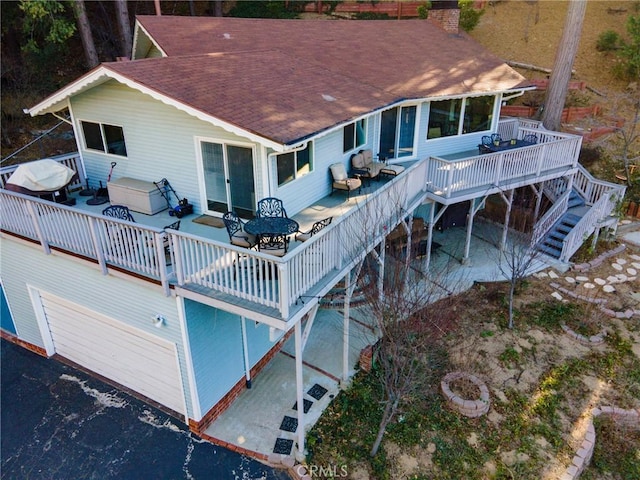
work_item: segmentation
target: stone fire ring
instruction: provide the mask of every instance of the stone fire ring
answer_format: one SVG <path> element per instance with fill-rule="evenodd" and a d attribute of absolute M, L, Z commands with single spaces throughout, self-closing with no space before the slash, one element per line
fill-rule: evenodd
<path fill-rule="evenodd" d="M 479 417 L 487 413 L 490 406 L 489 391 L 485 383 L 474 375 L 462 372 L 452 372 L 447 374 L 441 382 L 441 389 L 445 397 L 450 408 L 468 417 L 473 418 Z M 462 378 L 467 379 L 478 387 L 480 391 L 480 399 L 464 399 L 458 396 L 451 391 L 449 384 L 454 381 Z"/>

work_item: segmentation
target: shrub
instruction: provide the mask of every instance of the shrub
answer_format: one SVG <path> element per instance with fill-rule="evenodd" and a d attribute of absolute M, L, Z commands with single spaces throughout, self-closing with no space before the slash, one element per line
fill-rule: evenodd
<path fill-rule="evenodd" d="M 473 30 L 477 25 L 479 23 L 480 17 L 484 14 L 485 10 L 484 9 L 480 10 L 474 8 L 473 0 L 459 0 L 458 4 L 460 8 L 460 14 L 459 25 L 464 31 L 469 32 Z"/>
<path fill-rule="evenodd" d="M 620 36 L 616 31 L 608 30 L 600 34 L 596 43 L 596 48 L 598 51 L 605 52 L 613 51 L 619 49 L 621 44 L 621 40 Z"/>

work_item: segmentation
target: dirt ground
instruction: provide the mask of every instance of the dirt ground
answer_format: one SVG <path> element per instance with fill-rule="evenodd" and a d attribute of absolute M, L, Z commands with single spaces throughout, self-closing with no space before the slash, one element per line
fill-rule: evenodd
<path fill-rule="evenodd" d="M 504 391 L 514 389 L 526 395 L 535 391 L 546 371 L 570 358 L 583 357 L 592 349 L 605 349 L 604 345 L 584 345 L 567 334 L 554 334 L 529 323 L 523 318 L 517 320 L 514 330 L 502 328 L 495 317 L 494 296 L 503 294 L 505 288 L 495 284 L 488 284 L 480 289 L 473 289 L 465 293 L 465 302 L 469 307 L 461 317 L 456 335 L 450 339 L 449 351 L 454 369 L 470 372 L 483 379 L 489 388 L 492 404 L 499 402 L 509 403 Z M 554 298 L 559 302 L 577 302 L 566 291 L 604 302 L 605 307 L 617 311 L 640 308 L 640 283 L 636 277 L 640 272 L 640 248 L 628 245 L 625 250 L 608 258 L 599 266 L 584 272 L 570 271 L 563 273 L 550 269 L 530 278 L 529 284 L 517 300 L 517 307 L 522 308 L 525 304 Z M 640 402 L 630 405 L 602 379 L 586 375 L 581 378 L 581 388 L 588 392 L 586 402 L 575 402 L 562 417 L 562 433 L 572 452 L 577 451 L 583 440 L 592 409 L 598 406 L 611 405 L 627 408 L 640 408 Z M 395 466 L 391 479 L 410 479 L 414 475 L 437 474 L 431 458 L 436 449 L 434 444 L 408 451 L 392 444 L 385 444 L 389 462 Z M 632 344 L 633 352 L 640 358 L 640 332 L 637 327 L 638 316 L 628 319 L 618 319 L 605 316 L 595 303 L 583 302 L 598 331 L 617 332 Z M 541 437 L 537 447 L 537 456 L 546 460 L 545 468 L 540 477 L 546 479 L 560 478 L 570 462 L 570 458 L 557 458 L 549 444 Z M 515 450 L 498 452 L 493 460 L 483 466 L 487 478 L 491 478 L 498 463 L 512 465 L 522 460 Z M 504 419 L 499 408 L 492 406 L 487 415 L 488 420 L 498 428 Z M 518 353 L 520 359 L 517 363 L 507 366 L 499 359 L 509 348 Z M 471 432 L 467 441 L 472 445 L 481 433 Z M 352 478 L 365 479 L 370 477 L 360 469 Z M 603 288 L 605 284 L 614 287 L 609 293 Z M 551 285 L 555 283 L 566 290 L 564 292 Z M 491 332 L 491 335 L 479 335 L 479 332 Z"/>
<path fill-rule="evenodd" d="M 485 12 L 476 28 L 471 32 L 471 36 L 492 52 L 505 60 L 530 64 L 549 69 L 553 66 L 556 49 L 561 39 L 568 2 L 560 0 L 540 0 L 536 1 L 512 0 L 488 2 Z M 616 61 L 615 55 L 599 52 L 595 48 L 599 36 L 603 31 L 612 30 L 626 38 L 626 20 L 629 15 L 636 14 L 636 1 L 588 0 L 578 53 L 574 65 L 575 74 L 573 79 L 586 81 L 589 86 L 603 93 L 622 90 L 627 87 L 627 83 L 616 80 L 610 72 Z M 546 78 L 546 73 L 523 70 L 518 70 L 529 78 Z"/>

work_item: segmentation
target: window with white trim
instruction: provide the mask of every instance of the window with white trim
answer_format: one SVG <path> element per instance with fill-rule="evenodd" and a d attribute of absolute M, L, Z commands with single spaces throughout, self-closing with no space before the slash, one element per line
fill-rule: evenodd
<path fill-rule="evenodd" d="M 85 121 L 81 121 L 81 125 L 84 137 L 85 145 L 86 149 L 99 151 L 110 154 L 126 157 L 127 155 L 126 146 L 122 127 L 118 126 Z"/>
<path fill-rule="evenodd" d="M 427 136 L 427 140 L 431 139 L 490 130 L 493 117 L 493 112 L 496 96 L 486 96 L 451 99 L 431 102 L 430 106 Z"/>
<path fill-rule="evenodd" d="M 366 119 L 361 119 L 353 123 L 346 125 L 343 129 L 343 152 L 345 153 L 363 146 L 366 142 Z"/>
<path fill-rule="evenodd" d="M 278 186 L 281 186 L 305 175 L 312 171 L 312 167 L 311 142 L 309 142 L 305 149 L 297 151 L 281 154 L 276 156 L 277 172 Z"/>

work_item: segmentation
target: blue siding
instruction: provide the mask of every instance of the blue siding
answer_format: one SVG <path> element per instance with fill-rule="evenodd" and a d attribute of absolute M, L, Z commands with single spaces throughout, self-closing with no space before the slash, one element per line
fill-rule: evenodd
<path fill-rule="evenodd" d="M 16 335 L 16 331 L 12 316 L 11 315 L 2 284 L 0 282 L 0 327 L 4 330 Z"/>
<path fill-rule="evenodd" d="M 246 321 L 247 329 L 247 339 L 249 354 L 249 362 L 252 367 L 265 355 L 274 344 L 274 343 L 269 340 L 269 326 L 265 324 L 256 324 L 252 321 L 248 320 Z"/>
<path fill-rule="evenodd" d="M 241 325 L 239 316 L 185 299 L 185 312 L 195 378 L 201 408 L 204 413 L 216 404 L 244 374 Z"/>
<path fill-rule="evenodd" d="M 241 322 L 241 317 L 209 306 L 185 299 L 186 321 L 199 400 L 203 414 L 215 405 L 245 374 Z M 269 326 L 246 320 L 246 326 L 250 365 L 254 366 L 268 351 L 274 345 L 269 340 Z"/>

